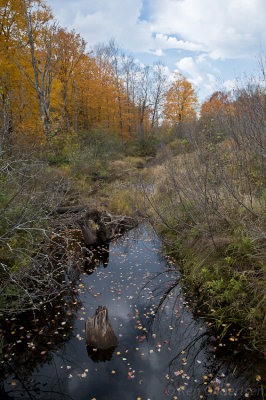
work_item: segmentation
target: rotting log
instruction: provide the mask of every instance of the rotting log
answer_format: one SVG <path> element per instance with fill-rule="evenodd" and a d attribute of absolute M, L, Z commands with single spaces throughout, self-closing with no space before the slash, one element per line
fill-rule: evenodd
<path fill-rule="evenodd" d="M 83 205 L 79 205 L 77 206 L 71 206 L 59 207 L 55 208 L 54 213 L 60 214 L 73 213 L 78 213 L 85 210 L 89 206 Z"/>

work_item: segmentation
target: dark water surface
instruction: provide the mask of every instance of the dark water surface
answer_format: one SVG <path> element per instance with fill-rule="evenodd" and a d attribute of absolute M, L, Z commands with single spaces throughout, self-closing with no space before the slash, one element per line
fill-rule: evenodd
<path fill-rule="evenodd" d="M 101 262 L 88 262 L 86 266 L 80 261 L 81 268 L 77 273 L 74 287 L 55 304 L 45 307 L 44 312 L 38 315 L 16 319 L 6 320 L 5 332 L 10 344 L 2 356 L 1 367 L 2 376 L 0 389 L 1 399 L 28 399 L 121 400 L 206 399 L 253 399 L 262 398 L 259 394 L 261 367 L 260 360 L 251 359 L 249 354 L 238 350 L 235 343 L 220 343 L 208 332 L 208 325 L 200 319 L 195 318 L 184 294 L 177 283 L 180 276 L 171 263 L 161 255 L 159 239 L 152 236 L 143 226 L 126 234 L 121 238 L 111 243 L 109 249 L 101 250 Z M 93 348 L 88 354 L 85 339 L 85 321 L 88 316 L 92 316 L 99 305 L 107 306 L 109 313 L 109 319 L 119 343 L 117 347 L 108 351 L 97 351 Z"/>

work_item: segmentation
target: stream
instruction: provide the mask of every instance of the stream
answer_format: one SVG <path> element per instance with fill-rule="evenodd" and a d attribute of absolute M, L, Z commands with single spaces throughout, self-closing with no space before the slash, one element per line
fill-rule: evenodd
<path fill-rule="evenodd" d="M 219 343 L 206 322 L 193 313 L 188 296 L 182 290 L 178 282 L 183 277 L 170 259 L 162 255 L 160 239 L 146 226 L 142 225 L 95 252 L 93 259 L 88 260 L 85 265 L 82 258 L 71 290 L 59 298 L 55 304 L 44 306 L 42 312 L 5 319 L 2 329 L 10 345 L 1 356 L 0 399 L 89 400 L 121 400 L 208 399 L 261 399 L 259 378 L 262 373 L 262 361 L 251 353 L 238 349 L 237 336 L 232 336 L 230 341 Z M 111 325 L 118 340 L 117 347 L 104 352 L 94 349 L 87 351 L 85 337 L 85 321 L 88 316 L 93 316 L 98 305 L 107 306 Z"/>

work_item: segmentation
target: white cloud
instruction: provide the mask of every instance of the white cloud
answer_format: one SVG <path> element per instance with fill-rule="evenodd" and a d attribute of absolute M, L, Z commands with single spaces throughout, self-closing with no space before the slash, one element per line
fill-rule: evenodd
<path fill-rule="evenodd" d="M 266 10 L 266 4 L 265 0 L 201 0 L 185 0 L 181 1 L 177 0 L 153 0 L 152 23 L 152 29 L 157 32 L 162 32 L 168 35 L 177 35 L 184 40 L 201 46 L 205 48 L 213 58 L 235 58 L 257 54 L 260 45 L 266 41 L 266 26 L 265 22 Z"/>
<path fill-rule="evenodd" d="M 217 87 L 218 83 L 216 76 L 212 73 L 208 72 L 209 68 L 206 69 L 206 63 L 209 63 L 205 56 L 204 58 L 200 56 L 195 58 L 189 57 L 185 57 L 180 60 L 176 63 L 177 71 L 185 75 L 192 84 L 196 87 L 200 87 L 204 90 L 210 92 L 214 91 Z"/>
<path fill-rule="evenodd" d="M 237 80 L 235 79 L 231 79 L 229 80 L 228 80 L 223 83 L 223 87 L 225 91 L 234 91 L 237 87 Z"/>
<path fill-rule="evenodd" d="M 96 2 L 89 1 L 81 8 L 82 1 L 75 1 L 76 12 L 74 13 L 75 17 L 72 22 L 72 26 L 81 33 L 87 42 L 89 47 L 92 47 L 96 44 L 102 42 L 108 42 L 111 38 L 115 38 L 118 42 L 123 44 L 127 48 L 134 50 L 134 44 L 141 44 L 141 50 L 145 49 L 147 39 L 151 35 L 149 25 L 144 21 L 138 21 L 139 16 L 142 3 L 141 0 L 115 0 L 109 1 L 105 0 L 101 0 Z M 133 30 L 135 30 L 135 35 L 133 34 Z M 140 42 L 140 38 L 142 38 L 142 42 Z"/>
<path fill-rule="evenodd" d="M 151 63 L 158 57 L 172 69 L 176 68 L 196 86 L 200 86 L 202 95 L 206 96 L 222 84 L 222 70 L 228 87 L 233 78 L 246 70 L 246 61 L 251 63 L 251 59 L 259 54 L 266 40 L 266 0 L 96 0 L 47 0 L 62 26 L 66 26 L 70 29 L 74 28 L 88 42 L 88 48 L 92 48 L 99 43 L 106 43 L 112 38 L 129 53 L 137 53 L 142 62 Z M 244 70 L 238 70 L 241 63 Z M 233 67 L 238 62 L 237 70 Z M 142 59 L 141 53 L 146 53 Z"/>
<path fill-rule="evenodd" d="M 178 40 L 177 39 L 177 38 L 173 36 L 169 36 L 161 33 L 156 33 L 153 45 L 157 47 L 158 46 L 164 49 L 179 49 L 193 51 L 200 51 L 204 50 L 204 47 L 198 44 L 193 43 L 188 41 Z"/>
<path fill-rule="evenodd" d="M 266 40 L 266 26 L 265 22 L 266 10 L 266 0 L 260 0 L 138 0 L 63 0 L 47 0 L 51 7 L 55 9 L 57 16 L 62 24 L 74 27 L 87 40 L 90 47 L 100 42 L 107 41 L 113 37 L 129 51 L 147 52 L 152 51 L 154 53 L 168 49 L 179 49 L 193 51 L 205 51 L 214 59 L 245 57 L 258 54 L 260 47 Z M 141 12 L 144 1 L 149 4 L 150 14 L 140 19 Z"/>
<path fill-rule="evenodd" d="M 164 55 L 164 53 L 162 49 L 156 49 L 155 51 L 151 51 L 151 53 L 159 57 L 165 56 Z"/>
<path fill-rule="evenodd" d="M 179 61 L 176 64 L 179 70 L 183 72 L 184 73 L 185 72 L 191 76 L 191 80 L 193 84 L 197 86 L 201 84 L 203 80 L 203 78 L 199 71 L 199 69 L 196 63 L 192 57 L 186 57 L 184 58 L 183 58 Z"/>

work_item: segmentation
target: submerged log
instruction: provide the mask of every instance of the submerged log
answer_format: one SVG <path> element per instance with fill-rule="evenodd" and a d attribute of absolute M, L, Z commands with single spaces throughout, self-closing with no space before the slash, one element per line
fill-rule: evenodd
<path fill-rule="evenodd" d="M 118 341 L 115 335 L 111 325 L 108 319 L 108 311 L 106 306 L 98 306 L 93 317 L 88 317 L 85 324 L 86 339 L 86 343 L 88 347 L 92 347 L 96 349 L 104 350 L 109 349 L 118 345 Z"/>

